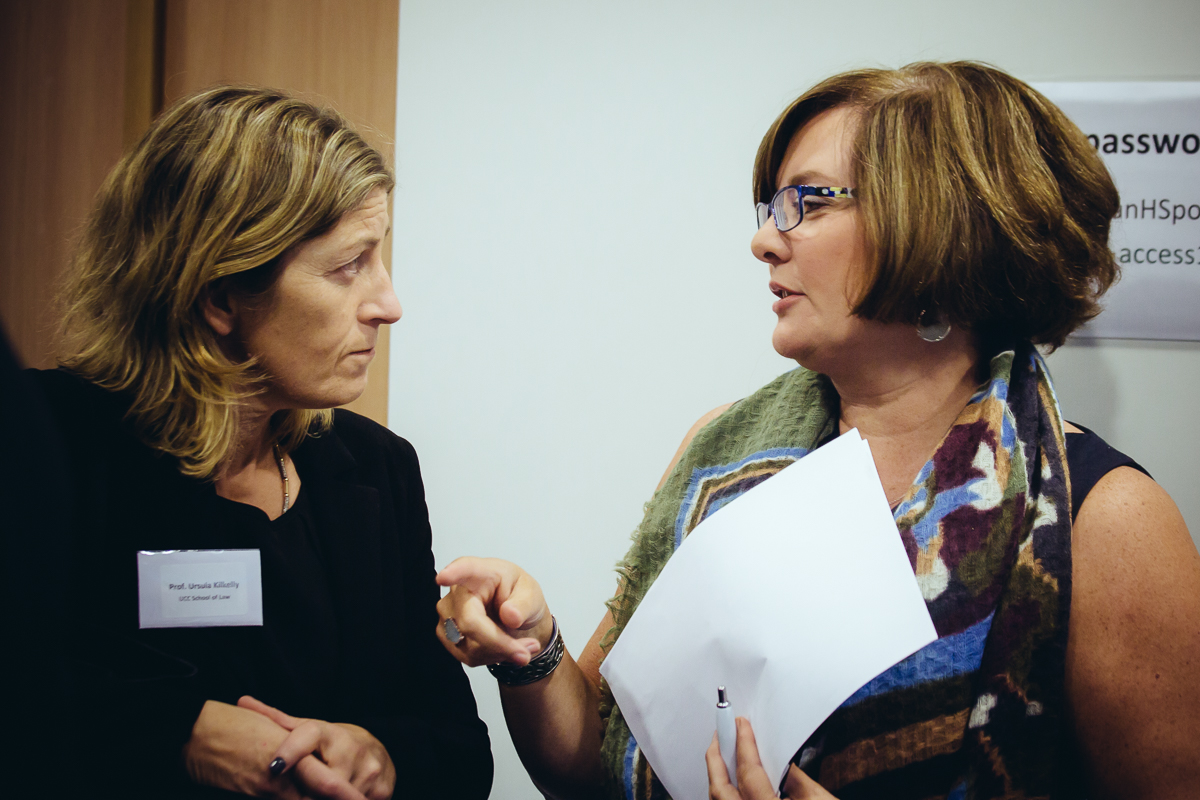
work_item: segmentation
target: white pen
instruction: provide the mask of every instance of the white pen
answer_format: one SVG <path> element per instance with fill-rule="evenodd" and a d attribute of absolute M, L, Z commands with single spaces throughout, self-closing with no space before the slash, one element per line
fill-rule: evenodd
<path fill-rule="evenodd" d="M 735 788 L 737 787 L 736 766 L 736 733 L 735 716 L 726 695 L 726 690 L 724 686 L 718 686 L 718 700 L 716 708 L 716 722 L 719 750 L 727 768 L 730 781 Z"/>

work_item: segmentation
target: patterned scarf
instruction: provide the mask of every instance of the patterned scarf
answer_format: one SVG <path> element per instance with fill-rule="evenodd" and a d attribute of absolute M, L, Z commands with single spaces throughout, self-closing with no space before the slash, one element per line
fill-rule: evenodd
<path fill-rule="evenodd" d="M 939 639 L 875 678 L 843 703 L 798 751 L 794 761 L 840 798 L 1014 798 L 1060 796 L 1066 709 L 1063 682 L 1070 589 L 1070 497 L 1061 417 L 1046 366 L 1032 345 L 995 355 L 990 364 L 990 380 L 972 397 L 895 510 L 897 524 Z M 697 435 L 667 481 L 649 502 L 629 552 L 619 567 L 624 589 L 610 604 L 616 623 L 603 642 L 610 648 L 674 550 L 702 519 L 829 439 L 837 431 L 838 397 L 826 377 L 797 368 L 735 405 Z M 613 798 L 666 798 L 606 688 L 601 714 L 608 719 L 602 754 Z"/>

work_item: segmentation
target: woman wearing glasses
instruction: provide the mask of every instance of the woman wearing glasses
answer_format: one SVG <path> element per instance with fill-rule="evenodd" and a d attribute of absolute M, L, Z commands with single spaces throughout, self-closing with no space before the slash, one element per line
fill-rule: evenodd
<path fill-rule="evenodd" d="M 536 781 L 557 796 L 665 796 L 598 676 L 598 665 L 675 548 L 675 525 L 715 492 L 732 496 L 852 427 L 866 437 L 939 639 L 859 689 L 798 749 L 782 790 L 787 797 L 971 797 L 1074 796 L 1089 787 L 1092 797 L 1183 797 L 1200 785 L 1200 691 L 1194 671 L 1200 660 L 1200 557 L 1172 500 L 1140 467 L 1089 432 L 1062 420 L 1038 345 L 1051 349 L 1100 311 L 1096 301 L 1117 277 L 1107 238 L 1118 195 L 1102 163 L 1081 132 L 1038 92 L 998 70 L 966 62 L 847 73 L 822 82 L 794 102 L 767 132 L 756 160 L 754 182 L 759 224 L 751 249 L 767 265 L 777 321 L 772 345 L 801 365 L 754 394 L 702 418 L 689 434 L 655 494 L 623 564 L 620 590 L 577 663 L 566 653 L 536 581 L 506 562 L 463 559 L 444 570 L 438 582 L 456 587 L 440 603 L 443 642 L 467 664 L 495 663 L 512 738 Z M 749 721 L 738 721 L 738 788 L 733 787 L 715 745 L 707 753 L 711 796 L 723 800 L 776 796 L 759 764 Z"/>

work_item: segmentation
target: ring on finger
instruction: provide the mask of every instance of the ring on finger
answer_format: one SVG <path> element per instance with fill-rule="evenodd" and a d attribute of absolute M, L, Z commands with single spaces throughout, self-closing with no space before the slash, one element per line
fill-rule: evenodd
<path fill-rule="evenodd" d="M 464 641 L 466 637 L 462 634 L 453 618 L 447 618 L 443 623 L 443 630 L 448 641 L 452 644 L 457 645 Z"/>

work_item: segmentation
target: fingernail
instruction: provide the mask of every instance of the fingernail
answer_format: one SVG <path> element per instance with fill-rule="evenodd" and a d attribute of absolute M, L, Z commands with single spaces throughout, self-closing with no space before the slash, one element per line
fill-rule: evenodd
<path fill-rule="evenodd" d="M 277 757 L 270 763 L 268 768 L 271 775 L 274 776 L 278 776 L 283 772 L 286 767 L 286 763 L 283 758 Z"/>

